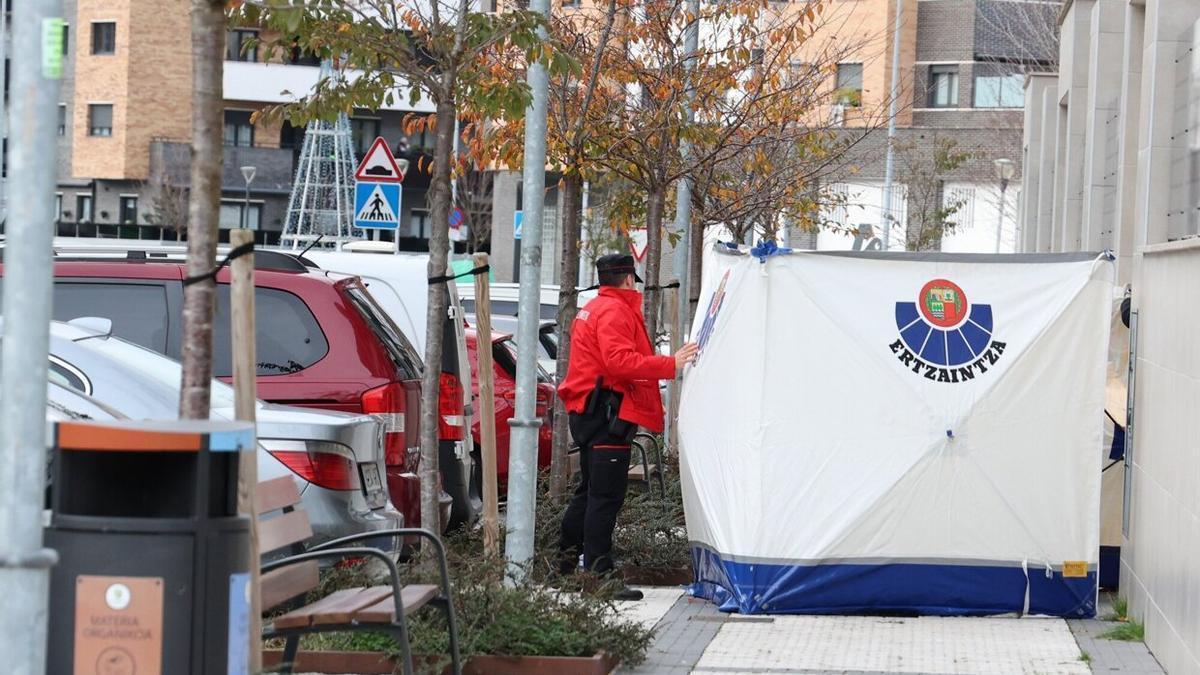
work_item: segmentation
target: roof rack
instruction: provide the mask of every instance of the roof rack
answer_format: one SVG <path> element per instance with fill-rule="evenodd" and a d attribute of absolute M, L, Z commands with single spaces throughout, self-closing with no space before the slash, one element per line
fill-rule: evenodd
<path fill-rule="evenodd" d="M 55 238 L 53 248 L 53 254 L 56 261 L 123 261 L 133 263 L 174 262 L 185 262 L 187 251 L 186 246 L 133 240 L 92 240 L 73 238 Z M 280 251 L 255 248 L 255 270 L 298 273 L 309 272 L 309 267 L 298 256 Z M 217 251 L 218 260 L 222 259 L 231 249 L 230 245 L 220 244 Z M 0 242 L 0 261 L 3 261 L 3 242 Z"/>

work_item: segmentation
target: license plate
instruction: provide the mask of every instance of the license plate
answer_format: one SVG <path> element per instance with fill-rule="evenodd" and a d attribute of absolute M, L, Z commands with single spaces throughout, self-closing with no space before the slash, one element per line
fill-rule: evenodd
<path fill-rule="evenodd" d="M 362 485 L 364 493 L 367 497 L 377 494 L 383 490 L 383 485 L 378 466 L 373 464 L 360 464 L 360 471 L 362 479 Z"/>

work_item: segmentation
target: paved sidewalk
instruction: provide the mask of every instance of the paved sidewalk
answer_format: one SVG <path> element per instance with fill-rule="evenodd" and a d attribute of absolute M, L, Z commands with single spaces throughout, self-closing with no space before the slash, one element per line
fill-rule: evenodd
<path fill-rule="evenodd" d="M 1100 640 L 1097 636 L 1113 627 L 1111 622 L 1009 617 L 975 618 L 920 617 L 908 618 L 821 616 L 745 616 L 722 614 L 709 603 L 686 596 L 679 589 L 648 589 L 644 603 L 622 603 L 621 612 L 648 625 L 657 619 L 657 636 L 644 665 L 617 671 L 629 675 L 732 675 L 737 673 L 825 675 L 830 674 L 1012 675 L 1022 673 L 1045 675 L 1083 675 L 1087 673 L 1119 673 L 1123 675 L 1161 675 L 1163 671 L 1143 644 Z M 1101 615 L 1111 613 L 1110 605 L 1102 604 Z"/>

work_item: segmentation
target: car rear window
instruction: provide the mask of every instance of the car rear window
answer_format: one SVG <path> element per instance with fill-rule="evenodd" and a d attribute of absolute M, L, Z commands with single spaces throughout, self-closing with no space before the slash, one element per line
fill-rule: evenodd
<path fill-rule="evenodd" d="M 259 287 L 255 290 L 256 355 L 258 375 L 279 375 L 297 372 L 318 362 L 328 353 L 328 342 L 316 319 L 302 299 L 288 292 L 276 289 Z M 217 306 L 214 318 L 213 369 L 214 377 L 232 376 L 232 351 L 229 285 L 218 285 Z"/>
<path fill-rule="evenodd" d="M 166 288 L 161 284 L 55 282 L 53 292 L 53 318 L 61 322 L 83 317 L 102 317 L 112 320 L 113 334 L 152 350 L 162 353 L 167 351 L 169 315 Z"/>
<path fill-rule="evenodd" d="M 511 377 L 515 380 L 517 368 L 517 345 L 510 338 L 493 343 L 493 360 L 499 366 Z M 537 375 L 537 381 L 543 383 L 551 383 L 552 381 L 548 373 L 539 365 L 535 363 Z"/>
<path fill-rule="evenodd" d="M 422 360 L 407 338 L 367 292 L 358 287 L 352 286 L 347 289 L 347 295 L 351 303 L 370 327 L 372 331 L 384 346 L 395 365 L 399 369 L 402 378 L 407 380 L 420 379 L 422 375 Z"/>

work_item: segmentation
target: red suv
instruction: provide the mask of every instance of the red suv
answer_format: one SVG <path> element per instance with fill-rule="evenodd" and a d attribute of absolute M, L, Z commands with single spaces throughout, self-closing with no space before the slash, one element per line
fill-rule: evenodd
<path fill-rule="evenodd" d="M 508 420 L 515 416 L 516 378 L 516 347 L 509 335 L 493 333 L 492 345 L 494 380 L 496 450 L 498 481 L 500 486 L 506 485 L 509 467 L 509 452 L 511 431 Z M 555 390 L 548 374 L 538 365 L 536 413 L 542 420 L 538 438 L 538 468 L 548 468 L 551 460 L 552 432 L 552 413 Z M 472 374 L 472 401 L 479 398 L 479 380 L 477 334 L 473 328 L 466 331 L 467 348 Z M 476 414 L 472 429 L 477 454 L 480 441 L 480 415 Z M 477 457 L 474 463 L 477 471 L 473 480 L 480 486 L 478 470 L 482 465 L 481 459 Z M 474 409 L 479 413 L 483 408 L 476 402 Z"/>
<path fill-rule="evenodd" d="M 302 259 L 278 252 L 257 251 L 255 279 L 258 397 L 273 403 L 379 415 L 385 421 L 386 478 L 392 502 L 410 524 L 420 523 L 418 465 L 419 461 L 421 360 L 407 339 L 386 316 L 357 277 L 329 274 L 308 268 Z M 164 253 L 138 251 L 96 254 L 91 248 L 84 257 L 56 251 L 53 318 L 62 322 L 85 315 L 110 318 L 115 335 L 179 360 L 185 263 Z M 229 305 L 229 271 L 223 269 L 218 276 L 217 306 L 214 320 L 213 375 L 225 379 L 232 375 Z M 442 522 L 447 519 L 453 497 L 443 494 Z M 323 459 L 319 452 L 311 460 L 318 465 Z M 465 476 L 469 467 L 452 467 Z"/>

